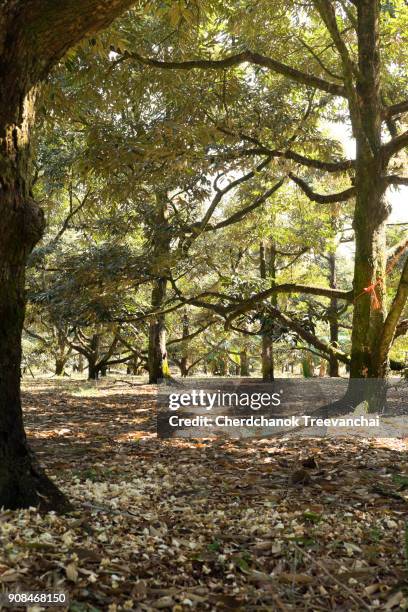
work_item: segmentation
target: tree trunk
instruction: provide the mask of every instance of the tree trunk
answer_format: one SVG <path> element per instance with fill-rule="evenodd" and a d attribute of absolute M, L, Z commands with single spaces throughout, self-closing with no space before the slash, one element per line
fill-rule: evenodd
<path fill-rule="evenodd" d="M 357 87 L 358 109 L 350 108 L 356 142 L 356 202 L 353 226 L 355 231 L 356 250 L 355 255 L 354 280 L 355 301 L 354 305 L 350 373 L 351 378 L 384 378 L 387 371 L 387 362 L 378 363 L 377 354 L 377 344 L 382 332 L 386 313 L 385 296 L 386 244 L 385 233 L 386 227 L 385 223 L 390 211 L 385 199 L 386 185 L 384 179 L 387 165 L 381 150 L 381 109 L 379 39 L 379 3 L 371 0 L 362 0 L 358 4 L 359 73 Z M 373 285 L 371 293 L 363 290 Z"/>
<path fill-rule="evenodd" d="M 168 201 L 166 192 L 161 192 L 156 194 L 156 205 L 157 205 L 152 237 L 154 248 L 152 271 L 157 274 L 157 278 L 153 282 L 151 303 L 153 311 L 159 311 L 162 307 L 166 298 L 167 284 L 167 277 L 164 273 L 166 272 L 170 254 L 170 241 L 168 219 Z M 149 383 L 155 384 L 170 374 L 168 365 L 166 343 L 166 338 L 165 315 L 159 314 L 151 321 L 149 329 L 148 364 L 149 370 Z"/>
<path fill-rule="evenodd" d="M 182 354 L 179 367 L 180 367 L 181 375 L 183 377 L 188 377 L 188 347 L 187 340 L 183 341 L 181 350 Z M 189 320 L 187 312 L 183 312 L 182 329 L 182 338 L 188 338 L 189 334 Z"/>
<path fill-rule="evenodd" d="M 218 363 L 218 371 L 220 376 L 227 376 L 228 372 L 228 368 L 227 357 L 226 355 L 220 355 Z"/>
<path fill-rule="evenodd" d="M 273 323 L 268 319 L 262 326 L 262 346 L 261 350 L 262 374 L 263 381 L 274 381 L 274 352 L 272 332 L 273 330 Z M 274 281 L 276 272 L 275 267 L 276 252 L 272 245 L 269 250 L 263 240 L 260 245 L 260 275 L 262 279 L 271 278 L 272 284 Z M 276 306 L 277 302 L 276 296 L 272 296 L 271 300 L 274 306 Z"/>
<path fill-rule="evenodd" d="M 78 372 L 82 374 L 84 370 L 84 359 L 82 354 L 78 354 L 78 363 L 77 368 L 78 366 Z"/>
<path fill-rule="evenodd" d="M 64 369 L 66 364 L 66 360 L 64 359 L 63 359 L 56 358 L 55 363 L 55 375 L 58 376 L 63 376 L 64 374 Z"/>
<path fill-rule="evenodd" d="M 99 376 L 99 371 L 96 364 L 95 360 L 92 358 L 88 358 L 88 380 L 97 380 Z"/>
<path fill-rule="evenodd" d="M 262 336 L 262 377 L 264 381 L 274 381 L 274 358 L 273 341 L 271 337 L 267 334 Z"/>
<path fill-rule="evenodd" d="M 101 341 L 100 334 L 96 333 L 92 335 L 90 343 L 90 352 L 86 355 L 88 362 L 88 380 L 97 380 L 99 376 L 100 368 L 99 360 L 100 352 L 100 343 Z"/>
<path fill-rule="evenodd" d="M 169 372 L 166 347 L 166 340 L 165 315 L 159 315 L 150 323 L 149 334 L 149 348 L 148 353 L 149 375 L 149 383 L 156 383 L 168 376 Z M 152 291 L 152 309 L 159 309 L 163 303 L 166 295 L 167 279 L 161 278 L 154 282 L 154 287 Z"/>
<path fill-rule="evenodd" d="M 240 353 L 240 368 L 239 375 L 243 377 L 248 377 L 250 376 L 248 354 L 246 349 L 243 349 Z"/>
<path fill-rule="evenodd" d="M 35 116 L 34 109 L 37 85 L 70 47 L 78 42 L 87 34 L 108 25 L 115 17 L 131 4 L 131 0 L 87 0 L 62 2 L 57 11 L 49 2 L 30 2 L 5 0 L 0 7 L 0 268 L 0 507 L 16 508 L 40 505 L 44 508 L 63 511 L 70 507 L 63 495 L 44 474 L 28 450 L 22 417 L 20 393 L 21 339 L 25 306 L 24 283 L 26 259 L 42 235 L 44 227 L 43 214 L 32 198 L 30 183 L 30 136 Z"/>
<path fill-rule="evenodd" d="M 24 99 L 14 115 L 16 123 L 8 124 L 4 116 L 4 105 L 0 110 L 0 388 L 0 507 L 13 508 L 36 506 L 41 502 L 42 506 L 60 509 L 69 507 L 64 497 L 36 464 L 29 451 L 23 426 L 20 391 L 21 338 L 25 311 L 25 266 L 28 255 L 42 235 L 44 225 L 43 214 L 32 198 L 30 190 L 28 136 L 33 117 L 34 93 Z"/>
<path fill-rule="evenodd" d="M 339 336 L 339 324 L 337 311 L 338 307 L 338 299 L 334 297 L 330 299 L 330 316 L 329 320 L 330 336 L 330 343 L 333 347 L 338 348 Z M 329 283 L 331 288 L 335 289 L 337 288 L 336 269 L 336 256 L 335 252 L 329 253 Z M 330 355 L 329 362 L 329 377 L 339 377 L 339 361 L 335 355 Z"/>
<path fill-rule="evenodd" d="M 140 374 L 140 370 L 141 364 L 136 356 L 129 363 L 128 361 L 126 373 L 129 375 L 133 375 L 136 376 Z"/>
<path fill-rule="evenodd" d="M 57 340 L 57 347 L 55 363 L 55 375 L 61 376 L 64 375 L 64 369 L 72 350 L 68 345 L 66 338 L 66 335 L 63 330 L 57 327 L 54 327 Z"/>

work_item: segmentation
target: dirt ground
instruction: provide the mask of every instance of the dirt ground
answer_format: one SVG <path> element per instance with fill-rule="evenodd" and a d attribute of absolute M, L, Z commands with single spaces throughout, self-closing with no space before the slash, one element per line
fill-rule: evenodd
<path fill-rule="evenodd" d="M 29 440 L 48 472 L 71 499 L 76 509 L 71 516 L 39 515 L 36 510 L 0 512 L 0 586 L 2 590 L 63 590 L 71 597 L 70 611 L 165 610 L 180 612 L 187 610 L 337 610 L 394 610 L 408 608 L 408 533 L 406 529 L 408 478 L 407 440 L 401 439 L 302 438 L 294 436 L 260 440 L 160 440 L 156 437 L 155 388 L 130 377 L 126 382 L 110 379 L 96 383 L 65 379 L 24 381 L 24 414 Z M 34 605 L 29 610 L 37 612 L 43 608 Z"/>

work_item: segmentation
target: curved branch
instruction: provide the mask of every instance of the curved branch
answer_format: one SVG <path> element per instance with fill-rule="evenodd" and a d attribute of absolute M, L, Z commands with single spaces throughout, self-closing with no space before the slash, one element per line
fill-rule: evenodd
<path fill-rule="evenodd" d="M 261 66 L 283 75 L 299 83 L 310 86 L 337 96 L 345 97 L 346 93 L 344 87 L 338 84 L 327 81 L 311 74 L 306 73 L 282 63 L 269 57 L 248 50 L 219 60 L 207 60 L 201 59 L 185 61 L 163 61 L 144 57 L 137 53 L 126 53 L 125 56 L 134 59 L 143 64 L 157 68 L 164 69 L 190 70 L 193 69 L 220 69 L 232 67 L 245 63 L 249 63 Z"/>
<path fill-rule="evenodd" d="M 225 308 L 228 323 L 243 314 L 251 310 L 254 306 L 268 298 L 272 295 L 278 293 L 300 293 L 323 297 L 343 299 L 350 303 L 353 299 L 353 290 L 348 291 L 344 290 L 298 284 L 294 283 L 285 283 L 287 284 L 276 285 L 254 295 L 250 298 L 238 305 L 231 305 Z"/>
<path fill-rule="evenodd" d="M 355 167 L 355 160 L 344 160 L 336 162 L 324 161 L 311 158 L 308 157 L 291 150 L 283 151 L 276 150 L 262 146 L 251 149 L 244 150 L 240 153 L 243 155 L 252 155 L 267 154 L 273 157 L 285 159 L 289 159 L 303 166 L 326 171 L 332 173 L 346 171 Z"/>
<path fill-rule="evenodd" d="M 253 143 L 254 148 L 238 151 L 237 155 L 249 156 L 258 155 L 267 155 L 276 158 L 290 159 L 301 165 L 329 172 L 337 172 L 346 171 L 355 167 L 355 160 L 341 160 L 336 162 L 317 160 L 298 153 L 290 149 L 282 151 L 275 149 L 271 149 L 254 137 L 241 132 L 236 133 L 224 127 L 216 126 L 219 131 L 229 136 L 237 137 L 241 139 Z"/>
<path fill-rule="evenodd" d="M 343 352 L 337 348 L 320 340 L 311 332 L 303 328 L 300 323 L 294 321 L 285 314 L 281 312 L 278 308 L 268 305 L 268 311 L 272 314 L 274 318 L 293 331 L 301 338 L 313 346 L 318 350 L 328 355 L 336 358 L 340 361 L 347 364 L 350 363 L 350 358 Z M 226 327 L 228 322 L 227 320 Z"/>
<path fill-rule="evenodd" d="M 307 183 L 292 173 L 289 173 L 289 177 L 296 183 L 307 196 L 311 201 L 313 201 L 324 204 L 327 203 L 335 203 L 339 202 L 346 201 L 353 197 L 355 193 L 355 187 L 351 187 L 341 192 L 334 194 L 319 194 L 313 191 Z"/>
<path fill-rule="evenodd" d="M 408 145 L 408 129 L 406 131 L 391 140 L 382 147 L 385 158 L 389 160 L 392 156 L 396 154 L 402 149 Z"/>
<path fill-rule="evenodd" d="M 211 321 L 204 326 L 185 336 L 171 340 L 167 342 L 167 346 L 169 346 L 186 341 L 190 340 L 197 336 L 214 324 L 218 322 L 214 320 L 215 321 Z"/>
<path fill-rule="evenodd" d="M 220 222 L 213 226 L 207 226 L 206 231 L 214 231 L 228 226 L 234 224 L 238 222 L 248 214 L 258 208 L 281 187 L 284 183 L 284 179 L 282 179 L 270 189 L 260 196 L 251 204 L 238 211 L 226 219 Z"/>

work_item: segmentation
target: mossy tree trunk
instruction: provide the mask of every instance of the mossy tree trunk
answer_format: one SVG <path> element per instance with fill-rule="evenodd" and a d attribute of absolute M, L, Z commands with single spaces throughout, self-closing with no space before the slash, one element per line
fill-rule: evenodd
<path fill-rule="evenodd" d="M 355 187 L 355 210 L 353 224 L 355 233 L 354 304 L 352 328 L 349 396 L 353 396 L 355 388 L 364 389 L 357 381 L 355 385 L 352 379 L 379 379 L 384 381 L 387 375 L 389 354 L 399 317 L 406 301 L 408 288 L 404 289 L 404 273 L 401 279 L 393 304 L 388 308 L 386 300 L 387 266 L 386 235 L 386 221 L 390 212 L 385 195 L 388 184 L 387 175 L 390 158 L 406 144 L 407 134 L 396 137 L 388 144 L 382 143 L 382 135 L 384 112 L 381 88 L 380 38 L 379 31 L 380 2 L 372 0 L 360 0 L 357 4 L 357 18 L 358 64 L 353 63 L 344 44 L 337 35 L 335 23 L 329 13 L 334 9 L 324 0 L 316 0 L 318 5 L 335 42 L 343 63 L 343 73 L 353 132 L 356 142 Z M 385 383 L 374 385 L 369 383 L 367 397 L 369 410 L 375 411 L 385 403 Z"/>

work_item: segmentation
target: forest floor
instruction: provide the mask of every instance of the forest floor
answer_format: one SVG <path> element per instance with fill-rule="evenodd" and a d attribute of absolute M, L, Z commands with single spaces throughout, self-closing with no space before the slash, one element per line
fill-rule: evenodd
<path fill-rule="evenodd" d="M 408 501 L 408 440 L 324 437 L 319 439 L 290 436 L 265 440 L 160 440 L 156 437 L 155 388 L 133 380 L 134 385 L 110 379 L 96 384 L 75 380 L 24 381 L 24 414 L 30 442 L 47 470 L 72 501 L 76 509 L 70 516 L 40 515 L 34 510 L 0 512 L 0 590 L 64 591 L 70 595 L 72 612 L 131 610 L 214 610 L 301 611 L 396 610 L 408 607 L 408 538 L 406 528 Z M 43 608 L 34 606 L 26 609 L 37 612 Z"/>

